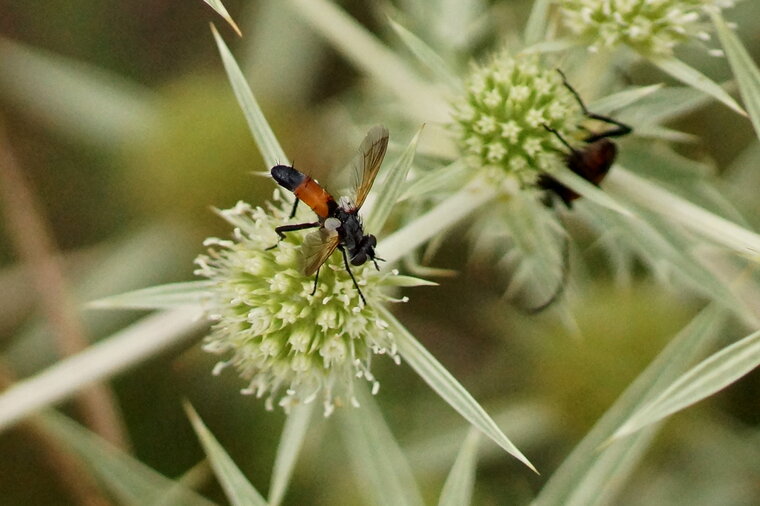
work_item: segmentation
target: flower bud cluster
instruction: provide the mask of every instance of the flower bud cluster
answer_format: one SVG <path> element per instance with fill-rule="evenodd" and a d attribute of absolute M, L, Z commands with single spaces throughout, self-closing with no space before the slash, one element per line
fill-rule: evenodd
<path fill-rule="evenodd" d="M 370 371 L 371 356 L 386 353 L 395 361 L 399 359 L 392 334 L 373 308 L 373 303 L 391 299 L 380 291 L 384 281 L 394 276 L 395 272 L 380 274 L 365 267 L 353 267 L 353 272 L 368 302 L 364 306 L 337 252 L 322 266 L 314 293 L 314 278 L 303 275 L 301 247 L 306 232 L 292 232 L 280 243 L 274 229 L 285 222 L 286 212 L 272 205 L 267 210 L 240 202 L 232 209 L 220 211 L 221 216 L 235 227 L 232 240 L 207 239 L 208 252 L 196 259 L 197 273 L 213 282 L 206 310 L 213 323 L 211 334 L 205 339 L 204 350 L 229 357 L 216 366 L 216 373 L 229 366 L 233 367 L 249 382 L 243 393 L 266 397 L 268 410 L 276 402 L 286 409 L 297 403 L 308 403 L 321 396 L 326 415 L 342 402 L 357 403 L 352 389 L 354 378 L 363 378 L 372 384 L 374 393 L 380 387 Z"/>
<path fill-rule="evenodd" d="M 522 184 L 532 184 L 540 173 L 553 171 L 561 157 L 557 154 L 567 150 L 555 135 L 548 131 L 547 127 L 554 129 L 567 139 L 571 139 L 582 119 L 580 107 L 568 89 L 564 86 L 561 76 L 556 70 L 543 67 L 535 57 L 513 57 L 505 52 L 498 55 L 485 65 L 475 68 L 466 82 L 466 91 L 463 97 L 454 104 L 454 126 L 464 158 L 471 167 L 483 170 L 496 183 L 503 182 L 508 174 Z"/>
<path fill-rule="evenodd" d="M 582 38 L 592 51 L 626 45 L 646 55 L 662 56 L 671 54 L 675 47 L 691 39 L 705 41 L 709 39 L 709 25 L 705 20 L 706 13 L 711 9 L 717 10 L 733 6 L 733 0 L 561 0 L 561 6 L 565 25 L 574 33 Z"/>

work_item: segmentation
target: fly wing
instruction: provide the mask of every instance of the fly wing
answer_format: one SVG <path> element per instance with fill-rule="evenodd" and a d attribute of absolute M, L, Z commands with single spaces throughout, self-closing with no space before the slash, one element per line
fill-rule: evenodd
<path fill-rule="evenodd" d="M 303 272 L 307 277 L 317 272 L 320 267 L 330 256 L 339 244 L 340 238 L 336 231 L 332 233 L 323 228 L 306 235 L 302 248 L 304 256 L 304 263 Z"/>
<path fill-rule="evenodd" d="M 351 166 L 356 174 L 361 174 L 361 179 L 355 193 L 355 200 L 354 204 L 357 209 L 361 208 L 373 184 L 375 178 L 379 170 L 385 155 L 388 143 L 389 133 L 386 127 L 377 125 L 371 128 L 365 137 L 359 149 L 359 151 L 352 161 Z"/>

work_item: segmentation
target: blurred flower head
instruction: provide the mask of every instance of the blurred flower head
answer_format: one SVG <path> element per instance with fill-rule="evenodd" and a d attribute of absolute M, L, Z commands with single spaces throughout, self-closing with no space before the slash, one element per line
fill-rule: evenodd
<path fill-rule="evenodd" d="M 532 184 L 541 172 L 552 172 L 562 160 L 559 154 L 565 149 L 554 134 L 545 127 L 551 127 L 567 139 L 572 137 L 582 119 L 580 107 L 564 84 L 557 70 L 542 67 L 537 57 L 530 56 L 514 57 L 502 51 L 484 65 L 475 67 L 466 81 L 466 92 L 454 105 L 454 129 L 467 164 L 474 169 L 483 171 L 499 188 L 505 181 L 516 181 L 522 184 Z"/>
<path fill-rule="evenodd" d="M 303 233 L 291 233 L 273 249 L 278 239 L 274 229 L 285 221 L 288 213 L 273 205 L 265 209 L 240 202 L 232 209 L 220 211 L 220 215 L 235 227 L 232 240 L 207 239 L 208 253 L 196 259 L 196 273 L 213 281 L 212 295 L 207 303 L 207 313 L 213 322 L 212 333 L 206 338 L 204 350 L 230 356 L 216 366 L 215 373 L 231 365 L 250 383 L 242 392 L 267 398 L 267 408 L 271 409 L 276 400 L 285 410 L 297 403 L 308 403 L 322 396 L 326 416 L 344 400 L 357 405 L 353 392 L 353 378 L 362 378 L 371 383 L 374 393 L 380 387 L 370 371 L 371 356 L 377 354 L 387 354 L 398 363 L 399 359 L 393 337 L 372 306 L 392 299 L 381 292 L 381 287 L 395 272 L 381 274 L 363 267 L 354 267 L 353 272 L 368 302 L 365 306 L 337 254 L 323 265 L 319 273 L 319 282 L 314 293 L 314 279 L 303 274 L 301 248 Z"/>
<path fill-rule="evenodd" d="M 705 22 L 705 14 L 711 9 L 717 10 L 733 6 L 734 0 L 561 0 L 561 5 L 565 25 L 585 42 L 590 44 L 588 49 L 595 51 L 605 48 L 614 48 L 623 43 L 646 55 L 669 55 L 674 47 L 691 39 L 705 40 L 709 39 L 709 24 Z"/>

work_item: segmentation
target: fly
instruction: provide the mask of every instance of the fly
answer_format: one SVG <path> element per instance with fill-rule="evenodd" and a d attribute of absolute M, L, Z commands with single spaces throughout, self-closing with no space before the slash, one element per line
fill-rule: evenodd
<path fill-rule="evenodd" d="M 565 75 L 561 70 L 557 69 L 562 78 L 564 86 L 572 93 L 581 108 L 584 115 L 588 118 L 600 121 L 615 127 L 613 129 L 597 133 L 591 132 L 582 141 L 586 144 L 580 148 L 574 148 L 566 141 L 558 131 L 544 124 L 544 128 L 556 136 L 568 150 L 564 155 L 565 166 L 577 175 L 596 186 L 604 179 L 615 160 L 617 155 L 617 146 L 610 138 L 625 136 L 633 131 L 631 127 L 612 118 L 594 113 L 589 111 L 577 92 L 568 82 Z M 572 208 L 572 201 L 581 196 L 546 173 L 538 177 L 539 187 L 558 196 L 568 208 Z M 550 194 L 545 202 L 547 206 L 552 207 L 553 201 Z"/>
<path fill-rule="evenodd" d="M 369 130 L 351 164 L 354 169 L 361 177 L 354 192 L 355 196 L 353 202 L 347 197 L 342 197 L 337 201 L 314 179 L 290 166 L 284 165 L 275 165 L 271 170 L 271 175 L 279 185 L 294 193 L 296 198 L 290 217 L 294 218 L 299 200 L 303 201 L 314 211 L 318 219 L 312 222 L 280 226 L 274 229 L 282 241 L 285 237 L 285 233 L 313 228 L 319 228 L 305 237 L 303 247 L 305 261 L 303 271 L 306 276 L 316 275 L 312 295 L 316 292 L 320 268 L 336 249 L 341 251 L 345 267 L 365 306 L 366 301 L 351 270 L 350 265 L 361 266 L 370 259 L 378 270 L 377 260 L 381 260 L 375 253 L 377 241 L 375 236 L 364 232 L 361 220 L 358 214 L 373 184 L 386 153 L 389 135 L 388 130 L 382 126 L 375 126 Z"/>
<path fill-rule="evenodd" d="M 568 143 L 556 129 L 544 124 L 544 128 L 556 136 L 568 150 L 563 154 L 566 167 L 577 175 L 596 186 L 598 186 L 607 175 L 617 156 L 617 145 L 610 139 L 627 135 L 633 131 L 631 127 L 615 119 L 589 111 L 578 93 L 569 83 L 564 73 L 557 69 L 562 78 L 564 86 L 570 91 L 580 106 L 585 117 L 614 126 L 614 128 L 601 132 L 591 132 L 583 139 L 584 145 L 576 149 Z M 581 196 L 548 174 L 539 175 L 537 186 L 546 191 L 543 202 L 548 207 L 554 207 L 555 196 L 562 200 L 568 209 L 572 209 L 572 202 Z M 534 314 L 545 309 L 558 299 L 564 291 L 569 276 L 569 241 L 565 235 L 562 250 L 562 270 L 560 283 L 549 299 L 538 306 L 526 309 L 527 313 Z"/>

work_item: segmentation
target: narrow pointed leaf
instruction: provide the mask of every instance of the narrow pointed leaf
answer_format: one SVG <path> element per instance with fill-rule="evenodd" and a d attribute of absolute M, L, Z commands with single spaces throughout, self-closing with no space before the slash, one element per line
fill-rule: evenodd
<path fill-rule="evenodd" d="M 13 385 L 0 394 L 0 431 L 29 415 L 67 399 L 86 386 L 112 377 L 128 368 L 194 336 L 196 331 L 206 325 L 200 310 L 194 308 L 182 307 L 149 316 L 77 354 L 64 359 L 42 371 Z"/>
<path fill-rule="evenodd" d="M 277 139 L 263 114 L 243 74 L 234 58 L 213 24 L 211 28 L 221 56 L 224 67 L 235 95 L 258 147 L 266 164 L 270 166 L 287 162 L 287 158 Z"/>
<path fill-rule="evenodd" d="M 448 417 L 440 422 L 441 427 L 422 427 L 406 438 L 407 443 L 404 447 L 405 454 L 416 473 L 422 476 L 439 475 L 450 471 L 452 463 L 460 452 L 463 442 L 471 430 L 479 431 L 464 420 L 459 419 L 462 423 L 453 423 Z M 556 406 L 549 406 L 544 402 L 509 399 L 491 407 L 493 417 L 499 426 L 510 427 L 510 432 L 525 445 L 541 445 L 549 435 L 559 430 L 562 425 L 562 416 Z M 490 443 L 486 445 L 479 444 L 478 455 L 478 462 L 488 463 L 503 462 L 504 453 L 500 446 Z M 452 413 L 453 416 L 459 417 L 458 413 Z"/>
<path fill-rule="evenodd" d="M 611 171 L 606 181 L 606 186 L 611 193 L 619 193 L 637 204 L 681 225 L 690 230 L 717 243 L 732 249 L 741 254 L 760 260 L 760 235 L 716 215 L 669 192 L 661 187 L 618 166 L 615 170 Z"/>
<path fill-rule="evenodd" d="M 177 483 L 181 486 L 189 488 L 194 490 L 201 489 L 211 481 L 215 479 L 213 470 L 207 458 L 204 457 L 194 465 L 183 472 L 176 479 Z M 160 505 L 165 504 L 163 498 L 155 504 Z M 172 493 L 170 490 L 167 495 Z"/>
<path fill-rule="evenodd" d="M 240 29 L 236 23 L 229 14 L 225 7 L 220 0 L 204 0 L 204 2 L 214 9 L 233 29 L 237 34 L 238 36 L 242 37 L 242 33 Z"/>
<path fill-rule="evenodd" d="M 100 298 L 115 293 L 128 291 L 168 281 L 167 277 L 176 267 L 178 258 L 184 258 L 184 254 L 194 248 L 197 241 L 189 239 L 183 227 L 161 223 L 120 237 L 91 257 L 85 257 L 87 273 L 82 276 L 76 274 L 76 270 L 66 270 L 72 274 L 70 287 L 77 301 L 86 307 L 86 301 Z M 17 377 L 29 377 L 60 359 L 60 355 L 51 341 L 49 326 L 40 315 L 28 323 L 3 349 L 3 358 L 14 367 Z M 79 316 L 91 335 L 105 336 L 134 321 L 134 314 L 98 311 L 82 311 Z"/>
<path fill-rule="evenodd" d="M 437 79 L 444 83 L 453 90 L 457 91 L 462 89 L 462 82 L 441 57 L 421 39 L 401 25 L 390 18 L 389 21 L 390 25 L 409 49 L 419 61 L 429 69 Z"/>
<path fill-rule="evenodd" d="M 595 113 L 600 114 L 610 114 L 633 104 L 645 97 L 661 89 L 664 85 L 660 84 L 655 84 L 655 85 L 635 87 L 604 97 L 588 104 L 588 108 Z"/>
<path fill-rule="evenodd" d="M 459 274 L 457 270 L 433 267 L 421 264 L 416 255 L 413 253 L 408 255 L 403 259 L 403 263 L 405 270 L 421 278 L 436 277 L 453 277 Z"/>
<path fill-rule="evenodd" d="M 669 222 L 665 221 L 668 217 L 661 217 L 643 209 L 637 210 L 643 219 L 634 223 L 617 213 L 607 212 L 597 209 L 581 209 L 589 223 L 594 224 L 601 235 L 610 230 L 626 230 L 626 233 L 615 239 L 613 249 L 620 250 L 620 245 L 634 252 L 655 271 L 666 265 L 682 283 L 718 303 L 725 308 L 745 317 L 747 310 L 746 306 L 708 269 L 692 256 L 691 242 Z"/>
<path fill-rule="evenodd" d="M 412 198 L 416 198 L 449 192 L 462 187 L 471 175 L 471 170 L 460 160 L 456 160 L 447 166 L 435 169 L 408 183 L 398 201 L 402 201 Z"/>
<path fill-rule="evenodd" d="M 560 299 L 566 280 L 569 258 L 569 239 L 566 232 L 559 222 L 556 213 L 546 207 L 531 193 L 517 193 L 508 202 L 495 205 L 492 210 L 494 220 L 478 220 L 477 228 L 472 229 L 473 235 L 479 239 L 473 243 L 473 256 L 483 261 L 502 264 L 511 273 L 504 297 L 527 311 L 551 303 L 555 298 Z M 507 241 L 510 247 L 505 250 L 502 246 Z M 560 303 L 553 308 L 561 308 Z"/>
<path fill-rule="evenodd" d="M 7 105 L 13 104 L 19 112 L 31 115 L 56 129 L 60 133 L 81 142 L 111 149 L 123 149 L 124 145 L 153 134 L 161 125 L 159 97 L 149 89 L 118 75 L 80 61 L 0 37 L 0 60 L 3 66 L 0 75 L 0 91 Z"/>
<path fill-rule="evenodd" d="M 449 120 L 449 107 L 440 95 L 407 66 L 403 60 L 333 2 L 328 0 L 289 0 L 294 12 L 305 20 L 359 70 L 371 76 L 375 81 L 394 93 L 406 106 L 405 110 L 422 121 L 436 121 L 445 122 Z"/>
<path fill-rule="evenodd" d="M 679 378 L 655 399 L 635 412 L 616 432 L 612 438 L 618 438 L 628 435 L 708 397 L 733 383 L 760 365 L 760 330 L 727 347 L 703 361 Z"/>
<path fill-rule="evenodd" d="M 712 103 L 712 98 L 699 90 L 686 86 L 674 86 L 672 87 L 663 87 L 639 100 L 635 107 L 625 111 L 627 119 L 637 126 L 635 133 L 639 134 L 640 125 L 660 125 L 675 120 L 700 108 Z"/>
<path fill-rule="evenodd" d="M 92 432 L 65 416 L 51 411 L 39 417 L 41 424 L 53 435 L 72 449 L 82 460 L 88 464 L 91 471 L 113 494 L 119 500 L 119 504 L 159 504 L 164 505 L 211 506 L 213 503 L 178 482 L 165 477 L 129 455 L 114 447 Z"/>
<path fill-rule="evenodd" d="M 204 298 L 209 296 L 213 281 L 194 281 L 190 282 L 174 283 L 150 287 L 103 298 L 88 303 L 88 307 L 100 309 L 165 309 L 183 306 L 199 306 Z"/>
<path fill-rule="evenodd" d="M 557 39 L 545 41 L 540 41 L 530 45 L 521 50 L 519 54 L 534 54 L 551 53 L 565 51 L 577 46 L 577 40 L 570 38 L 564 38 L 562 39 Z"/>
<path fill-rule="evenodd" d="M 663 71 L 678 80 L 713 97 L 738 113 L 745 116 L 747 115 L 742 107 L 719 85 L 697 70 L 683 62 L 675 58 L 652 58 L 651 61 Z"/>
<path fill-rule="evenodd" d="M 391 168 L 387 172 L 382 185 L 382 191 L 378 193 L 378 197 L 367 216 L 366 225 L 366 230 L 381 230 L 391 213 L 404 189 L 407 176 L 415 155 L 417 145 L 423 126 L 418 131 L 412 139 L 407 147 Z"/>
<path fill-rule="evenodd" d="M 495 197 L 496 193 L 491 186 L 479 184 L 473 184 L 464 188 L 406 226 L 383 239 L 379 247 L 381 256 L 386 259 L 389 265 L 397 261 L 418 247 L 458 222 Z"/>
<path fill-rule="evenodd" d="M 217 478 L 227 498 L 233 506 L 266 506 L 266 502 L 246 478 L 231 458 L 208 429 L 190 403 L 185 400 L 184 407 L 187 415 L 202 445 Z"/>
<path fill-rule="evenodd" d="M 438 286 L 438 283 L 411 276 L 399 275 L 388 278 L 384 281 L 384 285 L 402 287 L 432 286 Z"/>
<path fill-rule="evenodd" d="M 427 2 L 420 2 L 413 0 L 413 3 L 425 6 L 418 10 L 416 15 L 412 14 L 413 8 L 401 8 L 405 16 L 410 18 L 409 24 L 418 27 L 425 26 L 426 31 L 435 41 L 434 46 L 439 53 L 450 55 L 462 54 L 474 46 L 485 36 L 484 32 L 488 31 L 483 20 L 488 16 L 487 0 L 434 0 Z"/>
<path fill-rule="evenodd" d="M 552 177 L 556 179 L 564 185 L 591 201 L 597 204 L 626 216 L 633 217 L 634 215 L 631 211 L 612 197 L 596 186 L 564 167 L 552 173 Z M 613 166 L 612 173 L 618 171 Z"/>
<path fill-rule="evenodd" d="M 533 4 L 525 29 L 524 40 L 525 45 L 529 46 L 537 43 L 545 38 L 546 31 L 548 20 L 548 14 L 553 0 L 535 0 Z"/>
<path fill-rule="evenodd" d="M 304 404 L 292 408 L 287 417 L 283 431 L 279 442 L 271 479 L 269 495 L 268 499 L 271 506 L 278 506 L 284 497 L 291 478 L 311 420 L 314 403 Z"/>
<path fill-rule="evenodd" d="M 493 420 L 469 393 L 406 329 L 388 310 L 382 307 L 376 308 L 387 323 L 394 334 L 401 356 L 434 391 L 470 423 L 508 452 L 535 472 L 535 468 L 500 429 Z"/>
<path fill-rule="evenodd" d="M 568 497 L 555 504 L 563 506 L 607 506 L 616 504 L 616 500 L 621 488 L 627 482 L 642 460 L 657 434 L 658 426 L 653 426 L 634 435 L 624 442 L 620 442 L 617 447 L 607 452 L 599 452 L 595 461 Z"/>
<path fill-rule="evenodd" d="M 410 467 L 372 397 L 362 388 L 359 397 L 360 409 L 346 409 L 341 412 L 341 420 L 346 428 L 343 432 L 347 449 L 358 479 L 367 498 L 378 505 L 396 506 L 415 505 L 420 506 L 424 504 Z"/>
<path fill-rule="evenodd" d="M 675 143 L 696 143 L 702 140 L 698 136 L 682 132 L 669 128 L 657 125 L 650 124 L 648 125 L 637 125 L 636 132 L 637 137 L 663 140 Z"/>
<path fill-rule="evenodd" d="M 454 464 L 444 484 L 439 501 L 439 506 L 462 506 L 471 504 L 477 461 L 477 453 L 480 433 L 476 429 L 472 428 L 468 433 L 464 441 Z"/>
<path fill-rule="evenodd" d="M 686 369 L 690 363 L 715 341 L 727 319 L 725 312 L 713 304 L 704 309 L 680 332 L 636 379 L 607 411 L 553 474 L 532 504 L 536 506 L 587 506 L 610 501 L 625 482 L 648 447 L 655 433 L 656 426 L 625 439 L 614 442 L 600 449 L 600 447 L 636 409 L 656 396 Z"/>
<path fill-rule="evenodd" d="M 714 12 L 712 16 L 718 34 L 739 87 L 740 92 L 757 135 L 760 139 L 760 70 L 733 30 L 727 27 L 720 14 Z"/>

